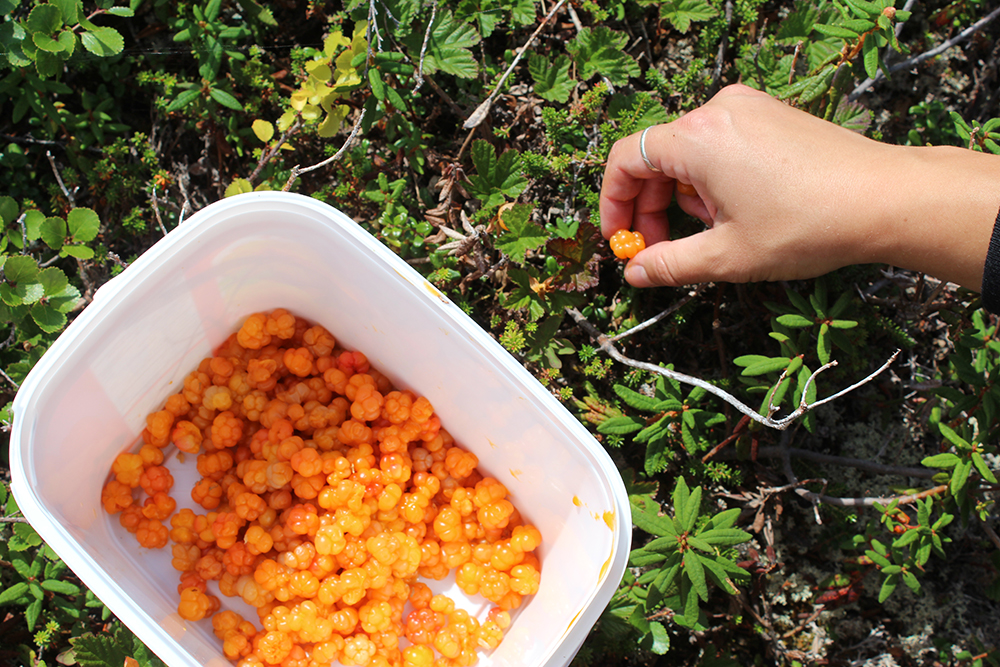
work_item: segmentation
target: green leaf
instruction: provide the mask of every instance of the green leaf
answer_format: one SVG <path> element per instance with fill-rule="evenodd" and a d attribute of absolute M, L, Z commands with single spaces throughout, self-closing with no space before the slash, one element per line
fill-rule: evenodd
<path fill-rule="evenodd" d="M 776 318 L 777 321 L 784 326 L 792 328 L 801 328 L 813 326 L 816 322 L 813 320 L 798 314 L 785 314 Z"/>
<path fill-rule="evenodd" d="M 616 394 L 631 407 L 647 412 L 657 413 L 663 410 L 662 403 L 660 399 L 648 396 L 635 391 L 623 385 L 615 384 L 613 388 Z"/>
<path fill-rule="evenodd" d="M 660 5 L 660 13 L 661 19 L 669 21 L 677 31 L 685 33 L 689 30 L 691 23 L 706 21 L 717 15 L 717 12 L 707 0 L 668 0 Z M 650 4 L 644 0 L 641 4 Z"/>
<path fill-rule="evenodd" d="M 42 331 L 49 333 L 54 333 L 64 328 L 67 322 L 67 316 L 47 303 L 36 303 L 30 307 L 29 312 L 32 318 Z"/>
<path fill-rule="evenodd" d="M 224 197 L 229 197 L 241 194 L 249 193 L 253 191 L 253 187 L 249 180 L 241 178 L 236 178 L 226 189 L 224 193 Z"/>
<path fill-rule="evenodd" d="M 635 60 L 623 50 L 628 43 L 628 36 L 624 33 L 613 31 L 603 25 L 593 29 L 585 27 L 566 47 L 579 68 L 581 81 L 586 81 L 598 74 L 605 76 L 615 85 L 625 85 L 630 77 L 640 76 L 641 71 Z"/>
<path fill-rule="evenodd" d="M 898 584 L 899 578 L 899 574 L 893 574 L 888 576 L 881 587 L 878 600 L 881 605 L 894 591 Z"/>
<path fill-rule="evenodd" d="M 707 601 L 708 597 L 708 589 L 705 577 L 704 567 L 700 557 L 695 553 L 690 551 L 685 554 L 683 562 L 683 567 L 684 571 L 688 576 L 696 593 L 703 601 Z"/>
<path fill-rule="evenodd" d="M 597 426 L 597 431 L 602 434 L 625 435 L 637 432 L 643 429 L 645 425 L 644 421 L 627 416 L 611 417 L 601 422 Z"/>
<path fill-rule="evenodd" d="M 189 105 L 201 95 L 201 89 L 197 88 L 191 88 L 182 92 L 164 109 L 167 113 L 177 111 Z"/>
<path fill-rule="evenodd" d="M 124 42 L 122 35 L 114 29 L 109 27 L 96 27 L 81 34 L 81 40 L 84 47 L 90 52 L 97 56 L 106 57 L 119 54 L 123 50 Z"/>
<path fill-rule="evenodd" d="M 474 78 L 478 73 L 478 64 L 469 47 L 479 43 L 480 37 L 473 26 L 463 21 L 456 19 L 450 11 L 439 11 L 437 15 L 427 42 L 427 46 L 424 56 L 424 72 L 431 74 L 438 70 L 462 78 Z M 418 63 L 423 45 L 424 30 L 412 32 L 404 41 L 414 61 Z"/>
<path fill-rule="evenodd" d="M 524 263 L 526 253 L 542 246 L 548 239 L 548 234 L 543 228 L 531 221 L 531 213 L 534 208 L 533 204 L 515 204 L 501 214 L 501 222 L 508 229 L 496 239 L 496 247 L 506 254 L 516 263 L 520 264 Z"/>
<path fill-rule="evenodd" d="M 95 255 L 95 251 L 90 247 L 83 245 L 65 245 L 60 249 L 60 254 L 86 260 L 87 259 L 92 259 Z"/>
<path fill-rule="evenodd" d="M 381 78 L 378 70 L 374 68 L 370 68 L 368 71 L 368 76 L 373 95 L 380 101 L 385 98 L 385 85 Z"/>
<path fill-rule="evenodd" d="M 214 87 L 209 88 L 209 96 L 221 105 L 230 109 L 238 111 L 243 111 L 243 107 L 237 99 L 232 94 Z"/>
<path fill-rule="evenodd" d="M 648 551 L 644 549 L 638 549 L 631 552 L 629 562 L 635 567 L 647 567 L 663 561 L 668 557 L 665 554 L 653 551 Z"/>
<path fill-rule="evenodd" d="M 51 53 L 59 53 L 63 51 L 63 44 L 50 36 L 40 32 L 32 33 L 32 40 L 37 47 L 42 50 Z"/>
<path fill-rule="evenodd" d="M 822 34 L 852 42 L 859 37 L 859 33 L 837 25 L 815 24 L 813 30 Z"/>
<path fill-rule="evenodd" d="M 0 606 L 6 605 L 16 601 L 28 594 L 29 587 L 27 583 L 22 581 L 23 582 L 18 582 L 0 592 Z"/>
<path fill-rule="evenodd" d="M 533 52 L 529 57 L 528 67 L 529 73 L 534 81 L 534 92 L 547 101 L 563 104 L 567 101 L 576 85 L 576 83 L 569 75 L 571 60 L 567 54 L 559 54 L 553 62 L 543 55 Z"/>
<path fill-rule="evenodd" d="M 919 593 L 921 587 L 919 582 L 914 574 L 908 570 L 902 572 L 902 580 L 913 593 Z"/>
<path fill-rule="evenodd" d="M 997 483 L 997 479 L 992 471 L 988 466 L 979 452 L 974 452 L 972 455 L 972 462 L 976 469 L 982 477 L 991 483 Z"/>
<path fill-rule="evenodd" d="M 35 260 L 31 256 L 17 255 L 8 257 L 3 266 L 4 275 L 7 282 L 18 284 L 33 281 L 37 276 L 39 272 L 39 268 Z"/>
<path fill-rule="evenodd" d="M 953 444 L 961 450 L 968 450 L 972 448 L 972 445 L 967 441 L 956 433 L 953 429 L 943 422 L 939 422 L 938 426 L 941 433 L 947 441 Z"/>
<path fill-rule="evenodd" d="M 43 598 L 37 598 L 30 604 L 28 606 L 25 611 L 25 620 L 29 631 L 33 630 L 40 614 L 42 609 L 43 602 Z"/>
<path fill-rule="evenodd" d="M 61 248 L 65 240 L 67 233 L 66 221 L 62 218 L 58 217 L 49 217 L 44 219 L 40 226 L 40 238 L 52 249 L 57 250 Z"/>
<path fill-rule="evenodd" d="M 103 667 L 124 665 L 127 658 L 132 657 L 128 648 L 115 637 L 105 634 L 99 635 L 87 634 L 70 640 L 78 667 Z"/>
<path fill-rule="evenodd" d="M 953 496 L 957 496 L 964 487 L 972 470 L 972 461 L 964 460 L 958 463 L 953 470 L 950 482 L 950 491 Z"/>
<path fill-rule="evenodd" d="M 753 538 L 751 534 L 739 529 L 728 529 L 716 528 L 699 533 L 697 538 L 711 545 L 718 546 L 730 546 L 746 542 Z"/>
<path fill-rule="evenodd" d="M 630 502 L 632 521 L 635 526 L 648 533 L 659 536 L 677 535 L 671 518 L 659 515 L 660 505 L 650 497 L 640 496 L 630 496 Z"/>
<path fill-rule="evenodd" d="M 517 151 L 507 150 L 498 159 L 493 146 L 486 140 L 478 139 L 473 144 L 471 154 L 477 173 L 469 177 L 469 192 L 484 202 L 483 206 L 487 208 L 503 203 L 506 197 L 516 198 L 527 187 L 528 181 L 521 173 L 521 156 Z"/>
<path fill-rule="evenodd" d="M 93 240 L 98 234 L 100 227 L 100 220 L 98 215 L 91 209 L 82 207 L 71 210 L 67 216 L 67 224 L 70 234 L 76 242 L 86 243 Z"/>
<path fill-rule="evenodd" d="M 862 49 L 864 66 L 866 73 L 870 78 L 874 78 L 878 74 L 879 58 L 879 53 L 874 34 L 868 34 L 865 38 Z"/>
<path fill-rule="evenodd" d="M 64 291 L 69 284 L 67 276 L 60 268 L 54 267 L 48 267 L 40 271 L 36 279 L 43 289 L 45 296 L 54 296 Z"/>
<path fill-rule="evenodd" d="M 825 365 L 830 362 L 832 351 L 832 342 L 829 333 L 830 327 L 828 323 L 824 322 L 821 326 L 817 338 L 817 354 L 821 365 Z"/>
<path fill-rule="evenodd" d="M 924 458 L 921 462 L 924 466 L 936 468 L 951 468 L 958 464 L 961 460 L 960 457 L 952 453 L 948 452 Z"/>
<path fill-rule="evenodd" d="M 788 367 L 792 360 L 784 356 L 776 358 L 769 358 L 763 361 L 758 362 L 744 369 L 741 375 L 752 377 L 766 374 L 768 373 L 781 371 Z"/>
<path fill-rule="evenodd" d="M 10 225 L 14 223 L 18 216 L 20 208 L 15 200 L 9 196 L 0 196 L 0 221 L 4 225 Z"/>
<path fill-rule="evenodd" d="M 75 596 L 80 595 L 81 591 L 80 587 L 68 581 L 55 579 L 49 579 L 41 582 L 41 587 L 45 590 L 64 595 Z"/>
<path fill-rule="evenodd" d="M 112 7 L 107 9 L 107 13 L 111 15 L 128 18 L 134 16 L 134 11 L 127 7 Z"/>
<path fill-rule="evenodd" d="M 38 33 L 51 34 L 63 27 L 63 18 L 62 13 L 57 5 L 51 4 L 38 4 L 29 13 L 25 26 L 30 33 Z"/>
<path fill-rule="evenodd" d="M 893 543 L 893 548 L 901 548 L 915 541 L 919 538 L 920 534 L 919 530 L 907 530 L 900 535 Z"/>
<path fill-rule="evenodd" d="M 652 621 L 649 625 L 652 642 L 648 649 L 652 652 L 658 655 L 663 655 L 667 653 L 670 647 L 670 640 L 669 635 L 664 627 L 660 622 Z"/>

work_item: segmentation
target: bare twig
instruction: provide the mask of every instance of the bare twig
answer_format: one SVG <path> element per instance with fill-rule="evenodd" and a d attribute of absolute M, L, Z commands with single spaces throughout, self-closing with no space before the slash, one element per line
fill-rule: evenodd
<path fill-rule="evenodd" d="M 276 143 L 267 151 L 263 154 L 254 170 L 248 178 L 248 180 L 252 185 L 261 171 L 274 157 L 281 149 L 289 137 L 298 132 L 302 125 L 301 117 L 297 117 L 293 123 L 283 132 Z"/>
<path fill-rule="evenodd" d="M 0 524 L 5 523 L 27 523 L 27 519 L 25 517 L 15 516 L 11 516 L 7 517 L 0 517 Z"/>
<path fill-rule="evenodd" d="M 151 195 L 151 202 L 154 215 L 160 229 L 164 236 L 166 237 L 167 231 L 163 223 L 159 209 L 156 188 L 154 185 Z"/>
<path fill-rule="evenodd" d="M 51 151 L 46 150 L 46 155 L 59 186 L 71 207 L 76 207 L 75 197 L 74 194 L 69 191 L 64 182 Z"/>
<path fill-rule="evenodd" d="M 431 12 L 431 16 L 428 22 L 422 44 L 418 66 L 416 72 L 416 82 L 411 94 L 415 95 L 422 85 L 424 80 L 423 71 L 426 52 L 433 24 L 436 18 L 437 8 L 437 2 L 432 2 Z"/>
<path fill-rule="evenodd" d="M 626 331 L 607 338 L 610 342 L 614 342 L 638 332 L 658 322 L 677 311 L 701 293 L 709 284 L 704 284 L 696 287 L 686 296 L 664 311 Z"/>
<path fill-rule="evenodd" d="M 728 44 L 728 38 L 732 23 L 734 6 L 732 0 L 727 0 L 725 6 L 725 22 L 716 57 L 711 86 L 710 85 L 708 96 L 713 96 L 718 89 L 722 74 L 726 49 Z"/>
<path fill-rule="evenodd" d="M 820 453 L 798 448 L 763 447 L 758 450 L 758 457 L 769 458 L 776 458 L 783 457 L 786 452 L 790 457 L 807 460 L 818 463 L 853 468 L 876 474 L 887 475 L 893 475 L 923 479 L 930 479 L 940 471 L 934 469 L 885 465 L 867 460 Z M 720 456 L 721 460 L 729 457 Z"/>
<path fill-rule="evenodd" d="M 462 126 L 466 129 L 472 129 L 481 124 L 488 114 L 494 100 L 499 93 L 504 83 L 538 35 L 562 6 L 566 4 L 566 0 L 560 0 L 542 21 L 526 42 L 518 51 L 511 64 L 500 79 L 489 97 L 476 108 Z"/>
<path fill-rule="evenodd" d="M 682 383 L 699 387 L 725 401 L 750 418 L 763 425 L 778 430 L 785 430 L 797 419 L 815 408 L 832 401 L 869 382 L 889 367 L 899 354 L 899 349 L 878 369 L 857 383 L 826 398 L 810 403 L 806 402 L 806 391 L 809 385 L 819 373 L 835 365 L 835 361 L 823 366 L 812 374 L 804 385 L 800 404 L 794 411 L 779 419 L 774 419 L 772 414 L 763 416 L 724 390 L 704 380 L 650 363 L 632 359 L 622 354 L 614 345 L 612 340 L 593 327 L 580 312 L 572 308 L 566 310 L 574 319 L 598 344 L 607 354 L 621 363 L 670 378 Z"/>
<path fill-rule="evenodd" d="M 912 503 L 918 500 L 943 493 L 948 490 L 948 484 L 938 486 L 913 494 L 885 497 L 858 497 L 854 498 L 844 497 L 834 497 L 819 493 L 814 493 L 802 488 L 796 488 L 795 492 L 804 498 L 812 502 L 843 507 L 870 507 L 876 504 L 887 505 L 895 500 L 900 505 Z"/>
<path fill-rule="evenodd" d="M 0 375 L 12 385 L 15 389 L 19 389 L 20 385 L 6 374 L 1 368 L 0 370 Z"/>
<path fill-rule="evenodd" d="M 908 59 L 887 67 L 890 74 L 897 71 L 908 69 L 940 54 L 967 39 L 976 32 L 1000 16 L 1000 7 L 971 25 L 950 39 L 936 47 Z M 886 77 L 880 70 L 874 78 L 867 79 L 856 87 L 848 96 L 848 101 L 853 101 L 879 81 Z"/>
<path fill-rule="evenodd" d="M 308 167 L 301 168 L 297 165 L 292 168 L 291 173 L 282 190 L 288 192 L 300 174 L 309 172 L 318 169 L 334 162 L 340 158 L 347 150 L 359 132 L 365 117 L 366 109 L 362 108 L 361 112 L 358 117 L 348 137 L 340 149 L 332 156 L 318 163 Z"/>

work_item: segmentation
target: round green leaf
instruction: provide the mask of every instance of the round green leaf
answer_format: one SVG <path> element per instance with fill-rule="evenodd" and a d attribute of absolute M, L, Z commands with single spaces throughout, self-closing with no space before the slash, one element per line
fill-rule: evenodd
<path fill-rule="evenodd" d="M 64 245 L 61 249 L 60 253 L 61 255 L 74 257 L 80 259 L 90 259 L 94 257 L 95 253 L 93 249 L 83 245 Z"/>
<path fill-rule="evenodd" d="M 69 57 L 74 53 L 77 42 L 77 37 L 71 30 L 64 30 L 59 33 L 58 38 L 57 38 L 62 47 L 63 57 Z"/>
<path fill-rule="evenodd" d="M 82 33 L 81 38 L 84 47 L 90 52 L 97 56 L 106 57 L 116 55 L 123 50 L 124 42 L 122 35 L 112 28 L 106 27 L 96 27 L 89 31 Z"/>
<path fill-rule="evenodd" d="M 255 119 L 252 124 L 252 129 L 257 138 L 264 143 L 268 143 L 273 138 L 274 132 L 274 125 L 268 121 L 260 119 Z"/>
<path fill-rule="evenodd" d="M 67 233 L 66 221 L 62 218 L 56 217 L 50 217 L 42 221 L 40 228 L 40 238 L 52 249 L 57 250 L 61 248 L 65 240 Z"/>
<path fill-rule="evenodd" d="M 32 33 L 32 39 L 34 43 L 39 49 L 52 53 L 58 53 L 62 51 L 63 47 L 61 43 L 47 34 L 40 32 Z"/>
<path fill-rule="evenodd" d="M 100 227 L 100 220 L 98 215 L 92 209 L 86 208 L 75 208 L 68 213 L 67 218 L 67 222 L 70 233 L 75 241 L 81 242 L 85 243 L 91 241 L 96 237 Z"/>
<path fill-rule="evenodd" d="M 50 4 L 39 4 L 34 7 L 29 14 L 26 24 L 27 29 L 33 33 L 41 33 L 50 34 L 63 27 L 63 20 L 62 13 L 56 5 Z"/>
<path fill-rule="evenodd" d="M 42 285 L 44 292 L 46 296 L 54 296 L 63 292 L 68 285 L 68 279 L 65 273 L 59 267 L 48 267 L 41 270 L 37 277 L 38 283 Z"/>
<path fill-rule="evenodd" d="M 246 179 L 237 178 L 225 189 L 224 197 L 229 197 L 241 194 L 248 193 L 253 191 L 252 184 Z"/>
<path fill-rule="evenodd" d="M 29 242 L 40 238 L 40 229 L 42 224 L 45 219 L 45 215 L 40 211 L 35 209 L 26 212 L 23 220 L 25 236 Z"/>
<path fill-rule="evenodd" d="M 76 24 L 79 20 L 80 0 L 50 0 L 50 4 L 57 6 L 60 9 L 63 23 L 71 26 Z"/>
<path fill-rule="evenodd" d="M 8 257 L 3 267 L 5 277 L 8 282 L 16 284 L 24 282 L 29 282 L 35 279 L 39 272 L 37 264 L 35 260 L 28 256 L 17 255 Z"/>

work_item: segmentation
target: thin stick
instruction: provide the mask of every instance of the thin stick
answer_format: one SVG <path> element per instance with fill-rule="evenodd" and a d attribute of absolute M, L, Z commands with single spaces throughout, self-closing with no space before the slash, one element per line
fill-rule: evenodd
<path fill-rule="evenodd" d="M 650 363 L 632 359 L 622 354 L 608 337 L 602 334 L 576 309 L 569 308 L 565 309 L 573 318 L 598 344 L 600 348 L 620 363 L 661 375 L 689 385 L 699 387 L 725 401 L 750 418 L 763 425 L 778 430 L 785 430 L 797 419 L 813 409 L 838 398 L 869 382 L 888 368 L 902 351 L 898 350 L 881 367 L 857 383 L 826 398 L 810 404 L 803 399 L 795 410 L 781 419 L 774 419 L 770 416 L 763 416 L 724 390 L 704 380 Z M 833 366 L 835 361 L 823 366 L 812 374 L 804 385 L 803 394 L 804 398 L 808 386 L 818 374 Z"/>
<path fill-rule="evenodd" d="M 298 132 L 302 125 L 301 117 L 297 117 L 293 123 L 282 133 L 275 145 L 263 154 L 256 167 L 247 180 L 252 184 L 262 170 L 273 158 L 280 150 L 290 136 Z"/>
<path fill-rule="evenodd" d="M 835 497 L 814 493 L 802 488 L 796 488 L 795 491 L 801 496 L 811 501 L 829 505 L 845 507 L 871 507 L 876 504 L 885 505 L 895 501 L 900 505 L 907 504 L 932 496 L 944 493 L 950 487 L 946 484 L 912 494 L 888 497 L 865 497 L 851 498 Z"/>
<path fill-rule="evenodd" d="M 151 193 L 151 202 L 155 218 L 162 233 L 165 237 L 167 234 L 167 230 L 166 230 L 160 214 L 156 192 L 155 184 Z"/>
<path fill-rule="evenodd" d="M 422 85 L 424 80 L 423 71 L 426 52 L 433 24 L 436 18 L 437 8 L 437 1 L 432 4 L 431 16 L 426 28 L 424 37 L 420 53 L 419 63 L 416 73 L 416 82 L 411 94 L 416 94 Z"/>
<path fill-rule="evenodd" d="M 566 2 L 566 0 L 560 0 L 542 21 L 524 45 L 520 49 L 488 98 L 478 106 L 476 110 L 470 115 L 463 125 L 464 129 L 472 129 L 481 124 L 488 114 L 494 100 L 499 93 L 504 83 L 517 65 L 532 43 L 549 21 Z"/>
<path fill-rule="evenodd" d="M 20 385 L 6 374 L 1 368 L 0 370 L 0 375 L 10 383 L 15 389 L 19 389 Z"/>
<path fill-rule="evenodd" d="M 347 150 L 359 132 L 366 113 L 366 109 L 362 108 L 361 112 L 353 127 L 351 132 L 341 148 L 332 156 L 318 163 L 308 167 L 301 168 L 297 165 L 292 168 L 291 173 L 288 180 L 281 190 L 288 192 L 300 174 L 309 172 L 318 169 L 334 162 L 340 158 Z"/>
<path fill-rule="evenodd" d="M 58 184 L 68 201 L 71 207 L 75 208 L 76 206 L 74 195 L 68 190 L 62 178 L 59 170 L 56 164 L 55 160 L 50 151 L 46 150 L 46 155 L 56 178 Z"/>
<path fill-rule="evenodd" d="M 887 67 L 889 73 L 910 68 L 924 61 L 934 57 L 968 38 L 1000 15 L 1000 7 L 968 27 L 957 35 L 938 46 L 906 60 Z M 884 74 L 880 70 L 874 78 L 869 78 L 857 86 L 848 97 L 848 101 L 853 101 L 877 82 L 885 78 Z"/>
<path fill-rule="evenodd" d="M 680 309 L 703 291 L 708 285 L 704 284 L 698 286 L 686 296 L 667 309 L 655 316 L 639 324 L 624 332 L 622 332 L 608 338 L 609 341 L 614 342 L 633 334 L 655 324 Z"/>

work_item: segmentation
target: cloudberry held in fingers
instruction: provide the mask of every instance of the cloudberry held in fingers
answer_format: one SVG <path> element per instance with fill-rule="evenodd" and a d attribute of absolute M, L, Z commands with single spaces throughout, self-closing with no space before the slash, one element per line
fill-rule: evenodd
<path fill-rule="evenodd" d="M 609 242 L 613 252 L 618 259 L 631 259 L 642 250 L 645 248 L 645 241 L 641 233 L 625 229 L 621 229 L 614 233 Z"/>

